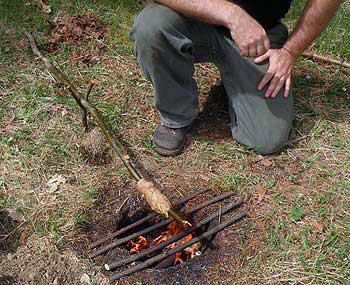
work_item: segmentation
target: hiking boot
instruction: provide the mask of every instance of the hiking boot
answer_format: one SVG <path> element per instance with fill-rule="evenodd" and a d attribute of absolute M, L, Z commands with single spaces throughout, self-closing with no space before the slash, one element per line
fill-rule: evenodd
<path fill-rule="evenodd" d="M 185 144 L 186 138 L 188 133 L 190 129 L 190 125 L 185 127 L 177 128 L 170 128 L 159 124 L 155 131 L 153 139 L 153 143 L 155 144 L 156 148 L 155 147 L 156 152 L 163 156 L 174 156 L 179 154 L 182 150 Z"/>

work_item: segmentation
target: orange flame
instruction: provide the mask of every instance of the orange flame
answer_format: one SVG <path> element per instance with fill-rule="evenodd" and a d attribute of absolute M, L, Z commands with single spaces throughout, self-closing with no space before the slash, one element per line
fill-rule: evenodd
<path fill-rule="evenodd" d="M 140 253 L 142 250 L 147 248 L 148 242 L 146 238 L 142 236 L 139 236 L 136 242 L 134 242 L 131 240 L 129 241 L 128 246 L 131 247 L 130 252 L 132 254 Z"/>
<path fill-rule="evenodd" d="M 178 234 L 183 231 L 188 229 L 188 227 L 182 225 L 176 221 L 174 221 L 168 225 L 167 230 L 161 233 L 161 235 L 156 238 L 149 243 L 148 243 L 147 239 L 142 236 L 139 236 L 136 242 L 130 241 L 127 246 L 133 247 L 129 250 L 131 254 L 139 253 L 148 246 L 151 248 L 158 246 L 160 243 L 164 242 Z M 181 263 L 181 264 L 185 262 L 183 258 L 185 256 L 190 259 L 194 257 L 197 249 L 198 249 L 199 243 L 197 243 L 185 249 L 181 252 L 175 254 L 174 265 Z M 175 248 L 187 242 L 193 238 L 193 234 L 189 234 L 180 240 L 169 245 L 166 248 L 170 249 Z"/>

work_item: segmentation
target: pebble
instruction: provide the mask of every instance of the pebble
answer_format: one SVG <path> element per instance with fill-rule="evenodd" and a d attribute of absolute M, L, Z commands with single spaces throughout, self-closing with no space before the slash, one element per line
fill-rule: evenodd
<path fill-rule="evenodd" d="M 9 261 L 13 260 L 15 256 L 15 254 L 8 253 L 7 258 Z"/>
<path fill-rule="evenodd" d="M 91 284 L 90 278 L 88 274 L 84 273 L 81 277 L 80 282 L 83 284 Z"/>

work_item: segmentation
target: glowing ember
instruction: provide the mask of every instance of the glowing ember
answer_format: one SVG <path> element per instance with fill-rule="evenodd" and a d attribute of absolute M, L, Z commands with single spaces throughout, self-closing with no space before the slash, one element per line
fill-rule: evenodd
<path fill-rule="evenodd" d="M 132 254 L 140 253 L 142 250 L 147 248 L 148 242 L 146 238 L 142 236 L 139 236 L 136 242 L 134 242 L 131 240 L 129 241 L 128 246 L 131 247 L 130 252 Z"/>
<path fill-rule="evenodd" d="M 182 225 L 176 221 L 169 224 L 166 231 L 162 232 L 160 236 L 149 242 L 143 236 L 139 236 L 136 242 L 130 241 L 128 245 L 133 247 L 129 250 L 131 254 L 140 253 L 144 249 L 148 247 L 151 248 L 158 246 L 160 243 L 164 242 L 180 233 L 181 232 L 188 229 L 188 227 Z M 193 259 L 191 258 L 195 257 L 200 247 L 200 243 L 196 243 L 189 247 L 184 249 L 183 251 L 175 254 L 174 265 L 180 263 L 184 263 L 186 258 Z M 175 248 L 187 242 L 193 238 L 193 234 L 189 234 L 180 240 L 169 245 L 165 248 L 170 249 Z"/>

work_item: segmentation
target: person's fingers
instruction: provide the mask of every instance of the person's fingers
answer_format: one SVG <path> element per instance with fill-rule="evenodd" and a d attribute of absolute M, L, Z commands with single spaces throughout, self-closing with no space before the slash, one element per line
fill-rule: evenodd
<path fill-rule="evenodd" d="M 254 63 L 259 64 L 263 62 L 269 58 L 270 56 L 270 50 L 266 50 L 268 51 L 258 57 L 256 59 L 255 57 Z"/>
<path fill-rule="evenodd" d="M 259 90 L 263 89 L 266 84 L 273 78 L 273 73 L 270 73 L 269 71 L 267 72 L 266 72 L 263 78 L 260 82 L 258 86 L 258 90 Z"/>
<path fill-rule="evenodd" d="M 271 98 L 276 98 L 282 88 L 285 83 L 285 79 L 284 78 L 280 78 L 278 83 L 277 84 L 277 85 L 273 91 L 271 95 Z"/>
<path fill-rule="evenodd" d="M 266 36 L 265 40 L 264 41 L 264 46 L 265 50 L 269 50 L 270 48 L 270 41 L 268 37 Z"/>
<path fill-rule="evenodd" d="M 264 54 L 266 51 L 266 50 L 265 46 L 259 43 L 258 45 L 257 43 L 256 49 L 257 53 L 256 56 L 260 56 Z"/>
<path fill-rule="evenodd" d="M 257 55 L 257 46 L 255 45 L 250 45 L 248 50 L 250 51 L 248 51 L 249 55 L 247 56 L 252 57 L 256 57 Z"/>
<path fill-rule="evenodd" d="M 291 77 L 288 77 L 285 83 L 285 87 L 284 96 L 286 98 L 288 98 L 290 90 L 291 84 Z"/>
<path fill-rule="evenodd" d="M 275 77 L 277 76 L 272 75 L 273 77 L 270 82 L 269 86 L 266 91 L 265 93 L 265 97 L 270 97 L 279 83 L 280 79 L 281 78 Z"/>

